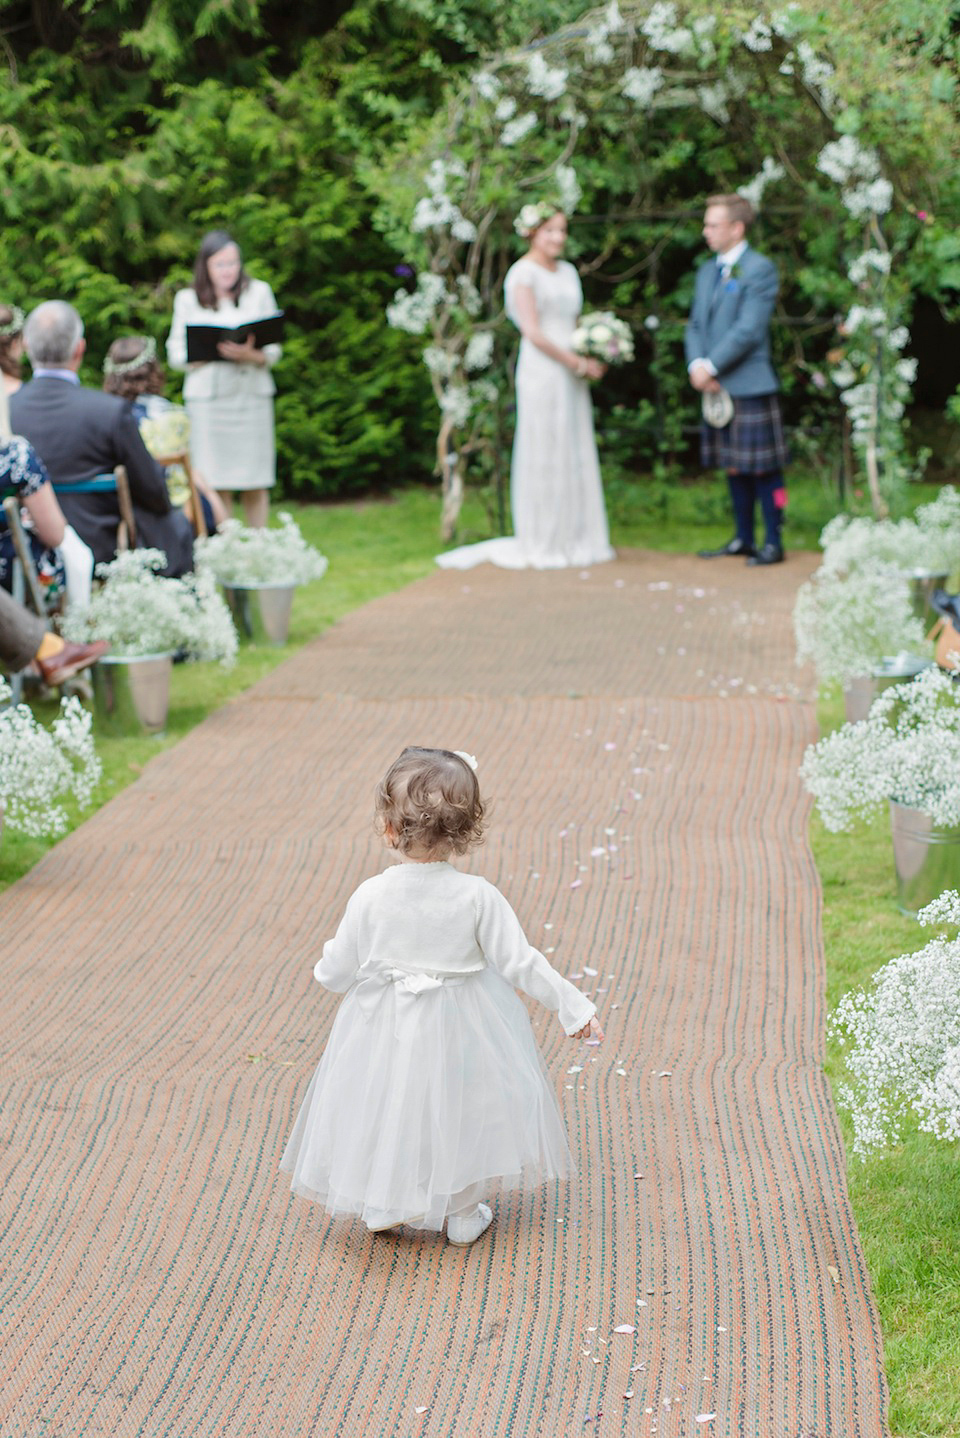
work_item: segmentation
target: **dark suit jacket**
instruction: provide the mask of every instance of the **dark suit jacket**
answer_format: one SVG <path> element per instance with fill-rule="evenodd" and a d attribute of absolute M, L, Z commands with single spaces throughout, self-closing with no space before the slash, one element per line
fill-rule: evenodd
<path fill-rule="evenodd" d="M 120 463 L 126 467 L 134 507 L 138 545 L 165 550 L 168 560 L 167 574 L 180 575 L 192 567 L 192 527 L 183 512 L 171 509 L 163 472 L 145 449 L 129 401 L 53 377 L 41 377 L 26 384 L 10 398 L 11 427 L 31 442 L 49 472 L 66 519 L 91 548 L 98 563 L 114 558 L 119 513 L 115 494 L 70 494 L 70 486 L 113 470 Z"/>
<path fill-rule="evenodd" d="M 778 288 L 777 269 L 771 261 L 747 247 L 735 268 L 736 273 L 725 282 L 717 279 L 717 259 L 711 258 L 698 270 L 692 307 L 685 335 L 685 351 L 688 364 L 697 358 L 710 359 L 716 368 L 718 380 L 732 396 L 742 397 L 767 395 L 780 390 L 770 357 L 770 323 Z"/>

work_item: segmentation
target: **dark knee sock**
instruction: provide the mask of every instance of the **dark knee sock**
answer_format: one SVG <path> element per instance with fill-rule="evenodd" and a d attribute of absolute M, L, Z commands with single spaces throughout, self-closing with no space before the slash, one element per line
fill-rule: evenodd
<path fill-rule="evenodd" d="M 783 515 L 786 503 L 786 491 L 784 478 L 781 472 L 774 472 L 756 477 L 756 488 L 765 527 L 765 542 L 779 548 L 782 544 L 781 534 Z"/>
<path fill-rule="evenodd" d="M 728 472 L 727 477 L 734 517 L 737 537 L 751 547 L 754 543 L 754 507 L 755 493 L 754 480 L 752 476 Z"/>

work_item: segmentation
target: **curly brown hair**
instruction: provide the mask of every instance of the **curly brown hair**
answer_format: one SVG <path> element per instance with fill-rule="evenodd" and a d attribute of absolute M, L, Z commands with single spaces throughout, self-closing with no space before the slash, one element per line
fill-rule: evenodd
<path fill-rule="evenodd" d="M 163 394 L 165 375 L 164 368 L 154 357 L 141 365 L 118 374 L 105 373 L 102 388 L 107 392 L 131 400 L 142 394 Z M 112 342 L 107 354 L 108 361 L 124 365 L 135 359 L 145 349 L 146 341 L 143 336 L 124 336 Z"/>
<path fill-rule="evenodd" d="M 394 848 L 411 857 L 459 855 L 483 841 L 485 809 L 473 769 L 453 751 L 408 746 L 387 770 L 376 791 L 376 819 L 379 833 L 392 832 Z"/>

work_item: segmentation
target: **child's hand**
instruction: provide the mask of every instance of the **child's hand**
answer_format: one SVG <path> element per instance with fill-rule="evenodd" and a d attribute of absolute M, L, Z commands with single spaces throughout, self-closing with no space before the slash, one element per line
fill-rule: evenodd
<path fill-rule="evenodd" d="M 597 1021 L 594 1017 L 588 1024 L 571 1036 L 575 1039 L 584 1039 L 593 1038 L 601 1042 L 604 1038 L 604 1031 Z"/>

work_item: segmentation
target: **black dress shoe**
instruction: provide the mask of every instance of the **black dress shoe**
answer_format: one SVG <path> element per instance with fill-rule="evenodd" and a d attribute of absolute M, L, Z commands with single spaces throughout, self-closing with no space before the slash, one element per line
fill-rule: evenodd
<path fill-rule="evenodd" d="M 715 549 L 707 549 L 698 551 L 698 557 L 705 558 L 721 557 L 725 556 L 744 557 L 753 556 L 756 551 L 752 545 L 738 537 L 734 537 L 723 547 Z"/>
<path fill-rule="evenodd" d="M 760 550 L 747 559 L 747 564 L 752 566 L 769 565 L 784 561 L 784 551 L 780 546 L 769 543 L 765 543 Z"/>

